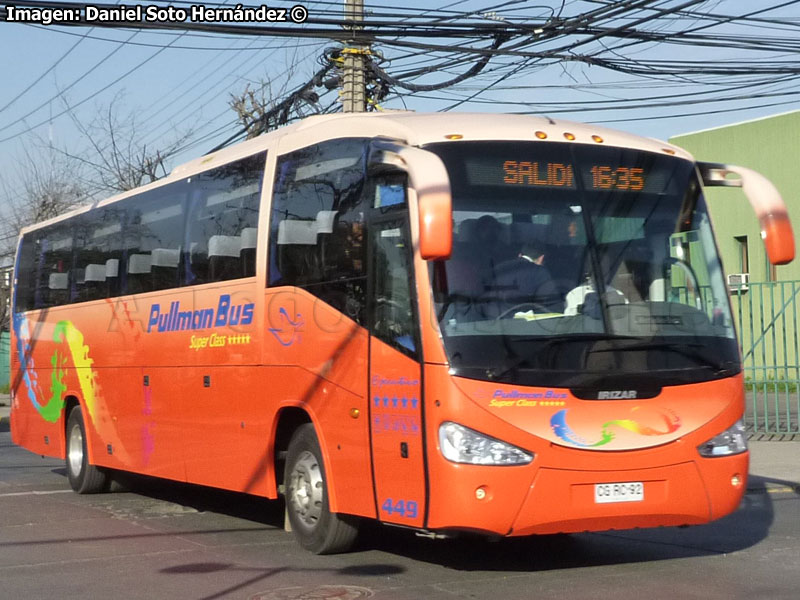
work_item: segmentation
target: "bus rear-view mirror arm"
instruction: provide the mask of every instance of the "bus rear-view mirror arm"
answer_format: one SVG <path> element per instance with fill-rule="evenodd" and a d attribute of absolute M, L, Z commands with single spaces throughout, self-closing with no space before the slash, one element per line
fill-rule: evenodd
<path fill-rule="evenodd" d="M 449 179 L 445 166 L 438 156 L 428 151 L 406 145 L 399 141 L 378 139 L 371 143 L 368 165 L 371 173 L 391 172 L 399 170 L 408 174 L 409 188 L 414 190 L 416 194 L 419 214 L 419 246 L 421 257 L 426 260 L 448 259 L 451 253 L 453 233 L 452 220 L 452 203 Z"/>
<path fill-rule="evenodd" d="M 698 166 L 704 186 L 741 187 L 759 219 L 761 234 L 771 264 L 787 264 L 793 260 L 795 253 L 794 235 L 786 206 L 775 186 L 764 176 L 750 169 L 733 165 L 699 162 Z M 735 175 L 739 178 L 728 179 L 729 175 Z"/>

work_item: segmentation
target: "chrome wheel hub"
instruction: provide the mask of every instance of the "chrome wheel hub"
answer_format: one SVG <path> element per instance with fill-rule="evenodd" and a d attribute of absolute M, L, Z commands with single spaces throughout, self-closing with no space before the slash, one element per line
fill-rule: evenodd
<path fill-rule="evenodd" d="M 72 426 L 69 436 L 68 445 L 68 464 L 71 472 L 74 476 L 78 476 L 80 473 L 82 468 L 84 456 L 83 445 L 83 436 L 79 425 Z"/>
<path fill-rule="evenodd" d="M 300 523 L 305 529 L 310 530 L 314 528 L 318 522 L 322 513 L 324 486 L 319 462 L 311 452 L 305 451 L 299 457 L 289 476 L 289 488 L 287 492 L 287 501 L 290 505 L 290 509 L 299 519 Z"/>

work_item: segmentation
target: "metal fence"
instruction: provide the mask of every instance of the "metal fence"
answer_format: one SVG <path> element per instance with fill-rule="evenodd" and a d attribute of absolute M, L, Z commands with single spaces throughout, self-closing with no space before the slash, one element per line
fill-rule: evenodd
<path fill-rule="evenodd" d="M 741 346 L 746 387 L 747 404 L 746 421 L 749 431 L 756 433 L 792 435 L 800 433 L 798 414 L 800 410 L 800 342 L 798 338 L 798 302 L 800 298 L 800 280 L 762 283 L 751 283 L 732 287 L 731 292 L 732 307 Z"/>

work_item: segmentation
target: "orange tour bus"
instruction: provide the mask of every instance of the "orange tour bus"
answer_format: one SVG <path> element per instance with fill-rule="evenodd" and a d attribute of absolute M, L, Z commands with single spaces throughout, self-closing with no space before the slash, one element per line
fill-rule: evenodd
<path fill-rule="evenodd" d="M 70 486 L 79 494 L 104 491 L 117 470 L 255 494 L 286 501 L 287 526 L 312 553 L 347 551 L 364 519 L 402 526 L 433 536 L 470 532 L 508 536 L 706 523 L 736 510 L 746 486 L 748 465 L 741 363 L 723 271 L 703 194 L 703 185 L 741 186 L 754 207 L 771 262 L 791 262 L 795 245 L 785 206 L 773 185 L 753 170 L 702 162 L 670 144 L 593 126 L 530 116 L 399 112 L 316 116 L 179 166 L 162 180 L 22 230 L 14 267 L 11 426 L 13 442 L 41 455 L 64 458 Z"/>

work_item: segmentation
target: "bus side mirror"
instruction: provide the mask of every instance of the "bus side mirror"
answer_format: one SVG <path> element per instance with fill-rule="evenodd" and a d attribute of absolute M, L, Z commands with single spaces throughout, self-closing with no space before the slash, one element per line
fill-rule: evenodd
<path fill-rule="evenodd" d="M 741 187 L 758 217 L 761 229 L 761 233 L 770 263 L 778 265 L 789 263 L 795 258 L 795 245 L 793 231 L 786 207 L 777 189 L 767 178 L 753 170 L 742 167 L 731 165 L 700 162 L 698 165 L 704 186 Z M 727 179 L 730 174 L 737 175 L 739 179 Z"/>
<path fill-rule="evenodd" d="M 452 251 L 453 228 L 452 223 L 452 203 L 449 179 L 445 166 L 439 157 L 428 151 L 405 145 L 399 141 L 384 139 L 376 139 L 371 142 L 368 163 L 370 172 L 403 171 L 408 174 L 409 186 L 416 193 L 419 217 L 419 246 L 421 257 L 425 260 L 449 259 Z"/>

